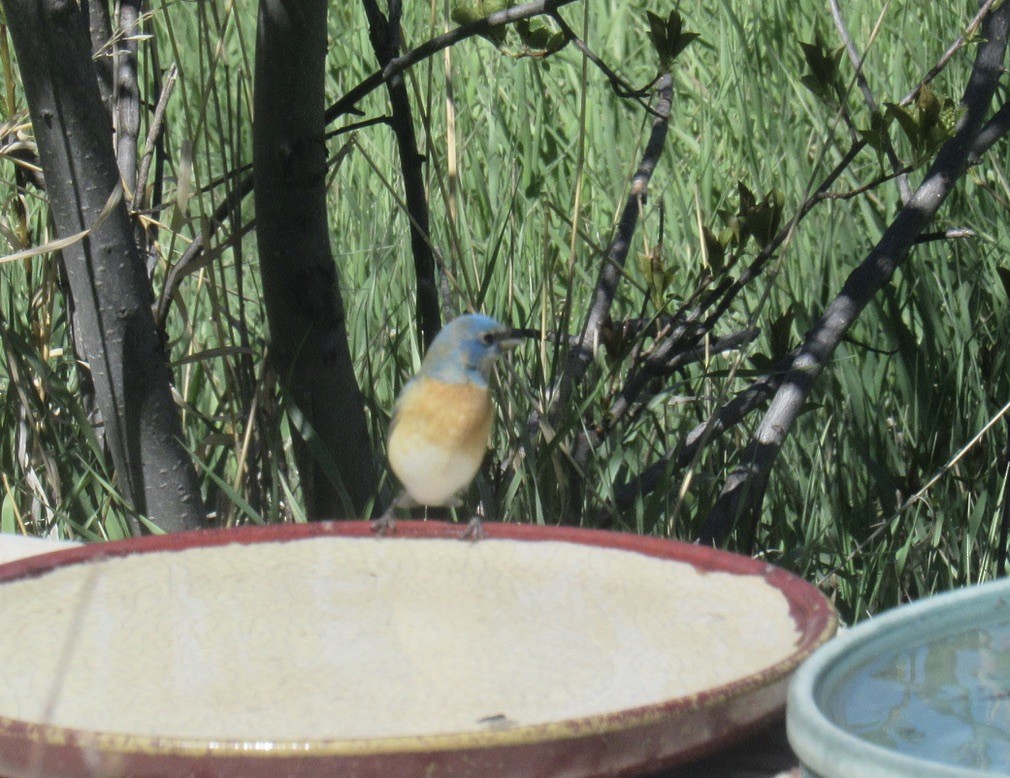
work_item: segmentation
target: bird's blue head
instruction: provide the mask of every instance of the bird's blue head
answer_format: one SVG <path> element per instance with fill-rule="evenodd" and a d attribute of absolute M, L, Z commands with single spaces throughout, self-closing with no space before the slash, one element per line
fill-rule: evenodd
<path fill-rule="evenodd" d="M 458 317 L 445 325 L 432 342 L 417 374 L 450 383 L 472 382 L 486 387 L 494 362 L 518 343 L 511 330 L 490 317 L 477 314 L 467 314 Z"/>

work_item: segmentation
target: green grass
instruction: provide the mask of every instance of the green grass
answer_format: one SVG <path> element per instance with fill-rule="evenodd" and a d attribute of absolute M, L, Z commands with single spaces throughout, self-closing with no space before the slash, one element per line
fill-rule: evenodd
<path fill-rule="evenodd" d="M 1001 143 L 942 210 L 938 227 L 971 228 L 976 238 L 920 246 L 841 346 L 780 456 L 756 541 L 762 555 L 824 585 L 846 617 L 857 618 L 898 602 L 993 576 L 997 525 L 1005 496 L 1005 426 L 998 424 L 949 468 L 944 466 L 1010 398 L 1005 348 L 1009 308 L 995 271 L 1008 251 L 1006 151 Z M 635 103 L 616 97 L 603 77 L 571 47 L 544 61 L 504 58 L 484 39 L 472 39 L 418 66 L 408 76 L 429 184 L 434 244 L 443 258 L 449 313 L 476 308 L 516 325 L 576 332 L 647 132 L 649 120 Z M 613 311 L 614 318 L 673 314 L 695 289 L 703 266 L 698 224 L 721 230 L 720 211 L 736 209 L 738 181 L 755 192 L 782 191 L 786 220 L 849 147 L 844 123 L 799 82 L 806 71 L 799 43 L 820 35 L 837 46 L 832 22 L 820 5 L 724 0 L 681 4 L 687 27 L 703 36 L 677 60 L 672 127 Z M 214 261 L 185 280 L 168 324 L 188 443 L 202 463 L 208 492 L 221 522 L 299 520 L 298 488 L 266 353 L 254 235 L 231 224 L 212 241 Z M 3 530 L 90 538 L 118 536 L 125 532 L 105 459 L 86 422 L 54 260 L 42 257 L 0 269 L 0 431 Z M 394 396 L 420 360 L 413 321 L 413 271 L 392 133 L 379 125 L 354 133 L 350 151 L 331 175 L 331 227 L 352 342 L 376 445 L 380 450 Z M 249 162 L 255 3 L 155 3 L 147 30 L 156 36 L 161 66 L 177 62 L 181 76 L 168 119 L 166 201 L 174 203 L 183 146 L 191 144 L 195 193 L 185 214 L 169 207 L 156 216 L 178 229 L 159 232 L 155 289 L 227 190 L 225 174 Z M 503 371 L 493 457 L 478 491 L 495 517 L 552 524 L 569 519 L 568 450 L 586 415 L 597 420 L 619 390 L 630 362 L 601 355 L 575 406 L 564 410 L 555 436 L 529 432 L 530 413 L 546 408 L 560 364 L 553 345 L 529 343 Z M 791 310 L 790 345 L 797 343 L 881 233 L 899 203 L 893 182 L 865 196 L 821 203 L 716 329 L 725 335 L 753 320 L 764 329 Z M 592 524 L 597 510 L 613 505 L 613 487 L 651 462 L 753 376 L 749 355 L 773 351 L 765 334 L 743 354 L 727 354 L 673 375 L 644 409 L 592 452 L 575 508 Z M 896 102 L 918 82 L 972 16 L 974 5 L 893 1 L 866 56 L 866 74 L 879 102 Z M 755 415 L 700 457 L 679 510 L 680 473 L 617 518 L 618 529 L 663 533 L 689 538 L 695 533 L 760 415 Z M 585 38 L 631 84 L 646 84 L 656 72 L 644 11 L 670 8 L 615 0 L 591 3 Z M 362 14 L 353 2 L 331 8 L 329 98 L 335 100 L 374 68 Z M 4 164 L 0 224 L 12 251 L 50 238 L 45 212 L 33 190 L 16 194 L 11 164 Z M 447 27 L 442 3 L 408 6 L 405 39 L 415 45 Z M 865 49 L 880 12 L 879 2 L 845 4 L 852 38 Z M 971 49 L 956 56 L 933 85 L 938 95 L 959 98 L 970 65 Z M 882 172 L 877 153 L 865 149 L 836 185 L 838 192 L 859 186 Z M 637 256 L 661 243 L 666 283 L 651 294 Z M 869 126 L 868 112 L 856 90 L 846 99 L 857 126 Z M 360 105 L 371 116 L 387 111 L 381 90 Z M 563 11 L 576 30 L 583 29 L 582 5 Z M 909 161 L 914 151 L 893 126 L 898 153 Z M 912 505 L 901 506 L 942 469 L 942 474 Z M 450 129 L 446 106 L 447 82 L 455 98 Z M 16 86 L 6 80 L 3 91 L 22 108 Z M 331 154 L 350 137 L 331 140 Z M 241 219 L 252 219 L 251 197 Z"/>

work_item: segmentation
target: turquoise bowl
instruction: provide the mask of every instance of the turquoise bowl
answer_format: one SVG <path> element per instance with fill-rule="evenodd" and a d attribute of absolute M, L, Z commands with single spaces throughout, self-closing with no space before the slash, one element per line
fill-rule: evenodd
<path fill-rule="evenodd" d="M 811 778 L 978 778 L 1010 775 L 1010 580 L 1005 580 L 961 589 L 902 606 L 862 623 L 817 650 L 795 674 L 788 694 L 787 723 L 789 742 L 802 763 L 802 774 Z"/>

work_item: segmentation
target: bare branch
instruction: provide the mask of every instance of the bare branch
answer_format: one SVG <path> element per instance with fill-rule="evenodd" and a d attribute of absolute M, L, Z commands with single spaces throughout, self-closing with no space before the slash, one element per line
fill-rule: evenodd
<path fill-rule="evenodd" d="M 618 97 L 633 99 L 650 114 L 657 115 L 644 99 L 658 79 L 658 77 L 641 89 L 637 89 L 631 86 L 617 75 L 600 57 L 595 54 L 567 23 L 559 13 L 555 12 L 550 14 L 558 25 L 561 31 L 566 37 L 592 64 L 598 68 L 609 81 L 614 92 Z"/>
<path fill-rule="evenodd" d="M 144 151 L 138 171 L 132 199 L 130 206 L 132 210 L 138 210 L 144 206 L 145 200 L 143 194 L 146 187 L 146 183 L 157 142 L 164 128 L 165 115 L 168 103 L 177 81 L 178 71 L 177 66 L 173 64 L 166 75 L 152 119 L 146 137 Z"/>
<path fill-rule="evenodd" d="M 899 105 L 908 105 L 917 97 L 922 88 L 934 80 L 958 51 L 966 44 L 969 37 L 974 34 L 992 7 L 1003 0 L 984 0 L 980 5 L 979 10 L 966 27 L 962 34 L 958 36 L 937 62 L 920 81 L 917 85 L 902 98 Z"/>
<path fill-rule="evenodd" d="M 905 176 L 912 170 L 911 166 L 904 166 L 892 173 L 886 173 L 860 186 L 850 190 L 842 192 L 819 191 L 815 196 L 818 200 L 845 200 L 854 198 L 873 190 L 879 187 L 880 185 L 897 177 Z"/>
<path fill-rule="evenodd" d="M 742 454 L 740 463 L 728 478 L 721 494 L 702 527 L 699 539 L 703 542 L 720 542 L 739 518 L 745 519 L 748 528 L 753 527 L 758 517 L 770 472 L 786 437 L 819 376 L 839 343 L 862 311 L 874 296 L 891 278 L 938 209 L 967 170 L 979 135 L 986 126 L 986 118 L 1001 74 L 1010 23 L 1010 5 L 1004 4 L 986 16 L 974 65 L 962 101 L 966 110 L 953 136 L 941 148 L 923 181 L 860 266 L 851 273 L 840 293 L 829 305 L 821 319 L 807 334 L 802 348 L 794 360 L 752 440 Z"/>
<path fill-rule="evenodd" d="M 431 246 L 428 201 L 422 166 L 425 159 L 418 150 L 409 95 L 402 73 L 397 73 L 386 82 L 392 111 L 390 123 L 397 140 L 404 188 L 404 195 L 408 216 L 416 283 L 416 306 L 421 337 L 426 346 L 430 344 L 440 328 L 441 317 L 435 275 L 435 258 Z M 400 0 L 390 0 L 390 20 L 384 16 L 375 0 L 362 0 L 368 19 L 371 43 L 380 67 L 384 68 L 396 58 L 401 36 L 399 28 Z"/>
<path fill-rule="evenodd" d="M 356 108 L 357 103 L 380 86 L 414 65 L 463 40 L 488 33 L 495 28 L 523 19 L 545 14 L 551 14 L 559 8 L 572 3 L 576 0 L 538 0 L 506 9 L 479 20 L 460 26 L 429 40 L 416 48 L 392 60 L 381 70 L 371 75 L 351 90 L 325 111 L 325 123 L 329 124 L 337 118 L 348 113 L 360 113 Z"/>
<path fill-rule="evenodd" d="M 663 481 L 668 473 L 675 474 L 691 466 L 704 447 L 741 422 L 748 415 L 771 397 L 778 387 L 783 374 L 777 370 L 756 380 L 751 385 L 736 395 L 705 421 L 691 430 L 681 444 L 661 459 L 649 465 L 635 478 L 615 488 L 616 507 L 620 511 L 629 508 L 637 496 L 650 493 Z"/>
<path fill-rule="evenodd" d="M 878 115 L 880 111 L 863 70 L 864 57 L 858 51 L 850 36 L 840 9 L 838 0 L 830 0 L 831 12 L 836 28 L 851 62 L 855 69 L 856 82 L 862 93 L 867 107 L 872 115 Z M 911 194 L 910 185 L 908 181 L 908 170 L 904 168 L 895 150 L 888 134 L 883 133 L 884 151 L 897 178 L 901 203 L 907 202 Z"/>
<path fill-rule="evenodd" d="M 204 526 L 205 515 L 196 473 L 182 442 L 180 420 L 171 393 L 171 374 L 151 316 L 151 289 L 142 258 L 133 237 L 133 226 L 121 194 L 121 176 L 110 139 L 109 121 L 90 62 L 93 53 L 80 6 L 52 1 L 9 0 L 3 4 L 21 69 L 22 80 L 48 185 L 47 196 L 57 230 L 65 239 L 87 228 L 87 238 L 62 249 L 77 325 L 75 340 L 89 364 L 117 476 L 117 484 L 135 512 L 151 518 L 167 531 Z"/>
<path fill-rule="evenodd" d="M 112 30 L 108 0 L 89 0 L 81 5 L 82 11 L 86 13 L 94 65 L 102 102 L 111 117 L 112 111 L 112 99 L 114 76 L 112 57 L 105 53 L 112 37 Z"/>
<path fill-rule="evenodd" d="M 976 137 L 969 158 L 969 163 L 974 164 L 987 152 L 992 145 L 1010 132 L 1010 103 L 1004 103 L 989 122 L 982 129 Z"/>
<path fill-rule="evenodd" d="M 794 231 L 798 225 L 820 200 L 824 199 L 832 186 L 866 144 L 859 140 L 846 153 L 815 190 L 801 205 L 792 219 L 758 254 L 736 280 L 725 280 L 703 296 L 701 301 L 676 322 L 652 356 L 629 375 L 619 397 L 611 407 L 609 420 L 598 431 L 602 436 L 628 412 L 655 375 L 657 366 L 667 364 L 679 364 L 680 356 L 693 350 L 701 340 L 712 331 L 732 302 L 745 286 L 759 276 L 766 264 Z M 705 315 L 714 305 L 714 311 Z"/>
<path fill-rule="evenodd" d="M 591 360 L 600 330 L 609 315 L 640 214 L 646 202 L 648 185 L 664 148 L 672 102 L 672 76 L 664 73 L 656 87 L 659 97 L 651 132 L 640 164 L 632 180 L 631 188 L 613 238 L 606 251 L 578 344 L 569 351 L 558 393 L 557 405 L 566 405 L 576 384 L 581 381 Z"/>
<path fill-rule="evenodd" d="M 284 396 L 306 513 L 310 519 L 359 516 L 375 493 L 377 479 L 363 404 L 349 349 L 345 309 L 330 243 L 326 194 L 327 152 L 323 138 L 327 0 L 306 0 L 295 5 L 284 0 L 263 0 L 259 5 L 254 89 L 253 170 L 260 275 L 269 329 L 271 357 Z"/>

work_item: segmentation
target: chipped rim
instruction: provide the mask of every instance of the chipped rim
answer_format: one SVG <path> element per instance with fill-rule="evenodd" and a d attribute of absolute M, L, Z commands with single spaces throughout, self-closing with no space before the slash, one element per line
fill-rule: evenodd
<path fill-rule="evenodd" d="M 27 746 L 72 746 L 106 753 L 251 759 L 298 757 L 351 757 L 468 750 L 527 745 L 605 735 L 681 719 L 688 715 L 720 707 L 785 679 L 818 647 L 835 635 L 838 617 L 821 592 L 798 576 L 768 563 L 715 548 L 668 539 L 602 530 L 525 524 L 485 523 L 486 539 L 531 542 L 555 541 L 641 553 L 651 557 L 690 564 L 700 571 L 760 576 L 786 597 L 799 637 L 792 653 L 765 669 L 702 692 L 604 714 L 499 730 L 390 737 L 258 741 L 128 734 L 29 722 L 0 715 L 0 736 L 24 741 Z M 179 551 L 237 543 L 245 545 L 329 537 L 364 538 L 372 535 L 369 522 L 359 520 L 267 525 L 193 531 L 90 544 L 49 552 L 0 564 L 0 586 L 12 581 L 39 576 L 58 568 L 135 554 Z M 431 521 L 399 521 L 394 538 L 380 538 L 375 542 L 396 542 L 397 538 L 422 539 L 459 538 L 461 525 Z M 737 722 L 740 730 L 757 722 Z"/>

